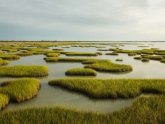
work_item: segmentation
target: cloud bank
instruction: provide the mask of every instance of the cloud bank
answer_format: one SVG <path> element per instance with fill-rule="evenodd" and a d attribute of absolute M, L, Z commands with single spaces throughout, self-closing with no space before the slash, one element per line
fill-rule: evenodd
<path fill-rule="evenodd" d="M 165 15 L 164 17 L 165 9 L 165 0 L 101 0 L 39 0 L 0 0 L 0 40 L 165 40 Z"/>

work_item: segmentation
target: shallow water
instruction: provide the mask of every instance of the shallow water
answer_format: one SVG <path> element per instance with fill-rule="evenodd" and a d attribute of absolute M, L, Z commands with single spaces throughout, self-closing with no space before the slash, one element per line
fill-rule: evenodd
<path fill-rule="evenodd" d="M 110 99 L 102 100 L 91 99 L 84 95 L 75 92 L 71 92 L 61 88 L 57 87 L 50 86 L 48 85 L 48 81 L 52 79 L 61 78 L 65 77 L 65 71 L 69 69 L 79 67 L 83 67 L 83 64 L 79 63 L 47 63 L 42 59 L 46 56 L 42 55 L 35 55 L 33 56 L 23 57 L 19 60 L 15 61 L 11 61 L 9 65 L 44 65 L 48 66 L 49 70 L 49 75 L 48 77 L 40 78 L 42 87 L 41 88 L 37 97 L 36 97 L 31 100 L 18 104 L 11 103 L 5 111 L 12 109 L 17 109 L 26 107 L 39 106 L 63 106 L 71 108 L 83 110 L 87 111 L 104 112 L 102 113 L 112 112 L 118 110 L 122 108 L 129 107 L 136 98 L 134 99 L 120 99 L 114 100 Z M 108 52 L 106 50 L 101 56 L 97 56 L 96 58 L 101 59 L 109 59 L 117 63 L 128 64 L 132 65 L 134 71 L 127 73 L 116 74 L 112 73 L 102 73 L 98 72 L 96 78 L 164 78 L 165 71 L 164 66 L 165 68 L 165 64 L 161 63 L 158 61 L 152 61 L 152 60 L 148 63 L 144 63 L 138 60 L 134 60 L 133 57 L 131 57 L 126 54 L 119 54 L 119 56 L 103 55 Z M 153 48 L 158 47 L 161 49 L 165 48 L 165 43 L 158 43 L 142 42 L 142 43 L 120 46 L 118 47 L 125 49 L 143 49 L 146 47 L 137 47 L 143 44 L 144 45 L 145 45 Z M 78 47 L 72 47 L 70 48 L 63 48 L 66 51 L 90 52 L 96 52 L 98 48 L 90 47 L 86 48 Z M 2 82 L 6 80 L 15 79 L 13 78 L 1 78 L 0 82 Z M 118 58 L 122 58 L 124 62 L 116 62 L 115 59 Z M 112 48 L 112 46 L 108 45 L 104 49 L 108 48 Z M 49 49 L 56 48 L 60 48 L 62 47 L 53 47 Z M 66 57 L 68 56 L 62 55 L 62 57 Z M 96 77 L 91 77 L 94 78 Z"/>

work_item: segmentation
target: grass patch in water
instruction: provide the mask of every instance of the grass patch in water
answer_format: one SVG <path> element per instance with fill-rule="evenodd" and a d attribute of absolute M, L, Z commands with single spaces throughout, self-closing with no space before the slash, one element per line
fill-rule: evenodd
<path fill-rule="evenodd" d="M 3 124 L 164 124 L 165 122 L 164 116 L 165 114 L 165 107 L 164 109 L 165 97 L 163 96 L 152 96 L 148 97 L 141 97 L 134 101 L 132 105 L 129 107 L 116 112 L 104 114 L 93 112 L 86 112 L 78 110 L 62 108 L 63 107 L 48 107 L 28 108 L 19 110 L 11 111 L 4 112 L 0 113 L 0 123 Z"/>
<path fill-rule="evenodd" d="M 68 78 L 63 78 L 65 79 L 57 79 L 49 81 L 49 85 L 56 86 L 64 87 L 65 88 L 72 91 L 77 91 L 87 95 L 90 97 L 97 98 L 126 98 L 135 97 L 143 93 L 148 93 L 165 94 L 165 80 L 161 79 L 95 79 L 85 78 L 87 79 L 80 78 L 76 78 L 72 79 Z"/>
<path fill-rule="evenodd" d="M 0 66 L 5 65 L 7 65 L 9 62 L 6 60 L 4 60 L 0 58 Z"/>
<path fill-rule="evenodd" d="M 159 62 L 165 63 L 165 59 L 163 59 Z"/>
<path fill-rule="evenodd" d="M 111 52 L 113 53 L 107 53 L 104 55 L 120 55 L 116 52 Z"/>
<path fill-rule="evenodd" d="M 86 68 L 90 68 L 97 71 L 108 72 L 127 72 L 132 71 L 132 67 L 129 65 L 121 64 L 113 63 L 109 60 L 102 60 L 86 58 L 64 58 L 52 57 L 48 57 L 43 59 L 47 62 L 80 62 L 84 64 L 86 64 L 85 67 Z"/>
<path fill-rule="evenodd" d="M 48 57 L 43 59 L 47 62 L 82 62 L 87 60 L 91 60 L 87 58 L 64 58 L 52 57 Z"/>
<path fill-rule="evenodd" d="M 116 61 L 123 61 L 123 59 L 121 58 L 117 58 Z"/>
<path fill-rule="evenodd" d="M 73 76 L 96 76 L 96 71 L 91 69 L 85 68 L 72 68 L 74 69 L 70 69 L 65 72 L 66 75 Z"/>
<path fill-rule="evenodd" d="M 65 55 L 70 56 L 97 56 L 99 54 L 95 53 L 83 52 L 66 52 Z"/>
<path fill-rule="evenodd" d="M 0 67 L 0 77 L 40 77 L 47 76 L 48 74 L 48 68 L 45 66 L 34 66 L 36 65 L 28 66 L 19 65 L 15 66 L 10 66 Z"/>
<path fill-rule="evenodd" d="M 14 80 L 4 82 L 0 88 L 0 93 L 2 93 L 8 96 L 9 96 L 10 100 L 16 102 L 20 102 L 30 99 L 35 96 L 36 96 L 40 88 L 40 81 L 38 79 L 30 78 L 24 78 L 20 79 Z"/>
<path fill-rule="evenodd" d="M 4 95 L 5 94 L 0 94 L 0 110 L 4 109 L 8 104 L 9 103 L 9 99 L 8 96 Z"/>
<path fill-rule="evenodd" d="M 144 62 L 148 62 L 151 61 L 147 58 L 142 58 L 141 61 Z"/>
<path fill-rule="evenodd" d="M 130 52 L 132 53 L 128 53 L 128 56 L 136 56 L 138 54 L 136 53 Z"/>
<path fill-rule="evenodd" d="M 138 56 L 134 57 L 134 59 L 141 60 L 143 58 L 141 56 Z"/>
<path fill-rule="evenodd" d="M 21 51 L 17 53 L 16 54 L 16 55 L 21 56 L 29 56 L 33 55 L 33 52 L 29 51 Z"/>
<path fill-rule="evenodd" d="M 17 60 L 21 58 L 17 55 L 13 54 L 0 54 L 0 58 L 1 58 L 5 60 Z"/>
<path fill-rule="evenodd" d="M 85 66 L 87 68 L 95 69 L 93 70 L 104 72 L 117 72 L 115 73 L 123 72 L 127 72 L 132 71 L 132 67 L 129 65 L 121 64 L 113 63 L 109 60 L 100 60 L 90 61 L 89 59 L 88 63 L 90 63 Z"/>
<path fill-rule="evenodd" d="M 60 55 L 60 53 L 46 53 L 45 55 L 48 57 L 59 57 Z"/>
<path fill-rule="evenodd" d="M 54 49 L 53 50 L 53 51 L 57 52 L 61 52 L 65 50 L 64 49 L 56 48 Z"/>

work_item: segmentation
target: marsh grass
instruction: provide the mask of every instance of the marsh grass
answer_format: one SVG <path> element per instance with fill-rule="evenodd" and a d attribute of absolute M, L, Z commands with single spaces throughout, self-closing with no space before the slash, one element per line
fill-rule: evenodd
<path fill-rule="evenodd" d="M 59 86 L 67 89 L 73 91 L 77 91 L 87 95 L 87 96 L 95 98 L 126 98 L 135 97 L 143 93 L 148 93 L 165 94 L 165 80 L 161 79 L 104 79 L 95 79 L 85 78 L 87 79 L 80 78 L 76 78 L 72 79 L 68 78 L 63 78 L 65 79 L 58 79 L 49 81 L 49 85 L 55 86 Z"/>
<path fill-rule="evenodd" d="M 146 58 L 147 58 L 151 60 L 158 60 L 159 61 L 163 59 L 163 57 L 161 56 L 152 55 L 148 55 L 148 56 L 143 57 Z"/>
<path fill-rule="evenodd" d="M 9 103 L 9 99 L 8 96 L 4 95 L 5 94 L 0 94 L 0 110 L 4 109 L 8 104 Z"/>
<path fill-rule="evenodd" d="M 141 61 L 144 62 L 149 62 L 151 60 L 147 58 L 142 58 Z"/>
<path fill-rule="evenodd" d="M 40 77 L 47 76 L 48 74 L 48 68 L 45 66 L 38 66 L 34 65 L 30 66 L 16 65 L 18 66 L 10 66 L 0 67 L 0 77 Z"/>
<path fill-rule="evenodd" d="M 141 97 L 137 99 L 133 102 L 132 106 L 113 113 L 102 114 L 100 113 L 91 112 L 79 111 L 81 110 L 68 109 L 60 107 L 48 107 L 28 108 L 19 110 L 11 111 L 0 113 L 0 123 L 3 124 L 164 124 L 165 122 L 164 118 L 165 112 L 164 104 L 165 102 L 165 97 L 163 96 L 152 96 L 148 97 Z"/>
<path fill-rule="evenodd" d="M 16 54 L 16 55 L 21 56 L 29 56 L 33 55 L 33 52 L 29 51 L 21 51 L 17 53 Z"/>
<path fill-rule="evenodd" d="M 123 59 L 121 58 L 117 58 L 116 61 L 123 61 Z"/>
<path fill-rule="evenodd" d="M 136 53 L 131 52 L 133 53 L 128 53 L 128 56 L 136 56 L 138 54 Z"/>
<path fill-rule="evenodd" d="M 65 55 L 68 56 L 97 56 L 99 54 L 95 53 L 83 52 L 66 52 Z"/>
<path fill-rule="evenodd" d="M 54 49 L 53 50 L 53 51 L 58 52 L 64 51 L 64 49 L 56 48 Z"/>
<path fill-rule="evenodd" d="M 88 60 L 92 60 L 88 58 L 64 58 L 52 57 L 48 57 L 43 59 L 47 62 L 82 62 Z"/>
<path fill-rule="evenodd" d="M 134 59 L 141 60 L 143 58 L 141 56 L 138 56 L 134 57 Z"/>
<path fill-rule="evenodd" d="M 90 61 L 90 60 L 88 61 L 84 64 L 88 64 L 84 67 L 86 68 L 90 68 L 93 69 L 97 71 L 106 72 L 111 72 L 115 73 L 113 72 L 117 73 L 122 72 L 127 72 L 132 71 L 132 67 L 130 65 L 120 64 L 114 63 L 109 60 L 98 60 Z"/>
<path fill-rule="evenodd" d="M 91 58 L 64 58 L 52 57 L 48 57 L 43 59 L 47 62 L 81 62 L 81 63 L 86 65 L 83 67 L 87 68 L 90 68 L 97 71 L 106 72 L 117 72 L 115 73 L 122 72 L 127 72 L 132 71 L 132 67 L 130 65 L 120 64 L 114 63 L 109 60 L 102 60 Z"/>
<path fill-rule="evenodd" d="M 0 54 L 0 58 L 1 58 L 5 60 L 17 60 L 21 58 L 17 55 L 13 54 Z"/>
<path fill-rule="evenodd" d="M 163 59 L 159 62 L 165 63 L 165 59 Z"/>
<path fill-rule="evenodd" d="M 91 69 L 85 68 L 72 68 L 74 69 L 70 69 L 65 72 L 66 75 L 73 76 L 96 76 L 96 71 Z"/>
<path fill-rule="evenodd" d="M 52 53 L 46 53 L 45 55 L 48 57 L 59 57 L 60 55 L 60 53 L 54 53 L 50 52 Z"/>
<path fill-rule="evenodd" d="M 0 58 L 0 66 L 5 65 L 7 65 L 9 62 L 6 60 L 4 60 Z"/>
<path fill-rule="evenodd" d="M 107 53 L 104 55 L 120 55 L 116 52 L 112 52 L 111 53 Z"/>
<path fill-rule="evenodd" d="M 15 80 L 9 81 L 7 81 L 2 84 L 0 88 L 0 93 L 2 93 L 6 95 L 11 99 L 9 100 L 16 102 L 20 102 L 30 99 L 35 96 L 36 96 L 40 88 L 40 81 L 36 79 L 32 78 L 24 78 Z"/>

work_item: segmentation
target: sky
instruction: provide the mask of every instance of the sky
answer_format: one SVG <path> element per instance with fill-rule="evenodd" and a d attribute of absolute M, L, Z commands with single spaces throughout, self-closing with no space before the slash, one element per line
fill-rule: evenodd
<path fill-rule="evenodd" d="M 0 0 L 0 40 L 90 40 L 123 41 L 127 40 L 128 41 L 161 41 L 165 40 L 165 0 Z"/>

